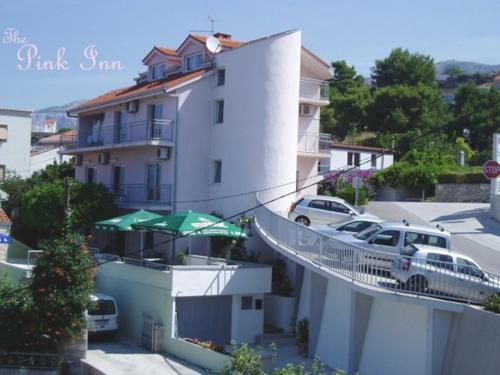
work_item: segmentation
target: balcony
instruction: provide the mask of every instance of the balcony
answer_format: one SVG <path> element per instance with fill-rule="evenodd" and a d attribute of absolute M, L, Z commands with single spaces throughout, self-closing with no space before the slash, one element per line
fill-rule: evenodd
<path fill-rule="evenodd" d="M 318 80 L 307 78 L 301 78 L 300 83 L 299 99 L 301 103 L 306 103 L 318 105 L 325 105 L 329 104 L 329 83 L 326 81 Z"/>
<path fill-rule="evenodd" d="M 119 148 L 148 145 L 158 146 L 159 145 L 170 145 L 174 140 L 174 121 L 167 120 L 140 121 L 117 125 L 95 125 L 90 128 L 80 126 L 76 135 L 71 134 L 64 137 L 65 150 L 68 154 L 76 150 L 99 150 L 111 148 Z"/>
<path fill-rule="evenodd" d="M 331 135 L 329 134 L 309 132 L 303 132 L 299 133 L 297 150 L 299 154 L 303 154 L 307 156 L 317 156 L 326 157 L 330 153 L 331 147 Z"/>
<path fill-rule="evenodd" d="M 112 185 L 105 185 L 114 196 L 115 204 L 120 207 L 133 208 L 144 208 L 148 207 L 153 208 L 159 208 L 159 206 L 163 206 L 168 209 L 172 204 L 172 185 L 167 184 L 165 185 L 158 185 L 149 187 L 145 184 L 114 184 Z"/>

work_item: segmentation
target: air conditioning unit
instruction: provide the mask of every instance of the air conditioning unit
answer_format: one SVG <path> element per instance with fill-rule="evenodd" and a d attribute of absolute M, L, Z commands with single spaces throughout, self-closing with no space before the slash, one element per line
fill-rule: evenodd
<path fill-rule="evenodd" d="M 77 166 L 82 166 L 83 162 L 83 155 L 76 155 L 74 158 L 74 165 Z"/>
<path fill-rule="evenodd" d="M 170 159 L 170 148 L 168 147 L 160 147 L 157 151 L 157 158 L 161 160 L 166 160 Z"/>
<path fill-rule="evenodd" d="M 98 154 L 97 159 L 99 164 L 105 165 L 109 163 L 110 157 L 109 153 L 105 152 Z"/>
<path fill-rule="evenodd" d="M 134 101 L 127 102 L 126 106 L 127 112 L 131 113 L 136 112 L 138 111 L 139 103 L 139 101 L 137 100 L 132 100 Z"/>
<path fill-rule="evenodd" d="M 312 112 L 311 105 L 307 104 L 300 104 L 299 109 L 299 114 L 302 116 L 311 116 L 312 114 Z"/>

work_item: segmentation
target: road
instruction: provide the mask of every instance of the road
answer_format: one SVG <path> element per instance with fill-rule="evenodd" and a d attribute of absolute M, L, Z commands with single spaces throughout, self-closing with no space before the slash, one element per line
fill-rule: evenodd
<path fill-rule="evenodd" d="M 204 370 L 188 364 L 178 359 L 171 356 L 151 353 L 127 341 L 117 339 L 110 341 L 89 342 L 89 347 L 87 353 L 87 357 L 84 361 L 91 365 L 94 368 L 105 374 L 122 375 L 140 375 L 144 374 L 153 375 L 165 375 L 170 374 L 175 375 L 194 375 L 205 374 Z"/>
<path fill-rule="evenodd" d="M 426 202 L 370 202 L 366 208 L 367 212 L 373 213 L 383 219 L 391 221 L 401 221 L 405 219 L 412 224 L 437 226 L 435 224 L 440 224 L 452 234 L 452 248 L 456 251 L 467 255 L 474 259 L 485 270 L 500 275 L 500 223 L 490 218 L 488 212 L 489 204 L 475 203 L 448 203 Z"/>

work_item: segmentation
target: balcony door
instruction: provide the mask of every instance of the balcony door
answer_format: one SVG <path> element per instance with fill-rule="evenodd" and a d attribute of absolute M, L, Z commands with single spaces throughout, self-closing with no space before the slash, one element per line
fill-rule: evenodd
<path fill-rule="evenodd" d="M 119 199 L 123 199 L 125 196 L 124 182 L 125 170 L 124 166 L 117 165 L 113 165 L 113 192 L 116 198 Z"/>
<path fill-rule="evenodd" d="M 127 116 L 128 114 L 126 110 L 121 110 L 123 111 L 119 111 L 115 112 L 115 143 L 124 143 L 128 141 L 129 137 L 127 125 L 128 120 Z"/>
<path fill-rule="evenodd" d="M 147 164 L 147 200 L 157 201 L 161 200 L 161 168 L 160 164 L 156 163 Z"/>
<path fill-rule="evenodd" d="M 152 139 L 160 139 L 162 135 L 162 131 L 163 109 L 163 103 L 157 103 L 149 106 L 149 116 L 148 114 L 149 119 L 150 127 L 149 131 Z"/>

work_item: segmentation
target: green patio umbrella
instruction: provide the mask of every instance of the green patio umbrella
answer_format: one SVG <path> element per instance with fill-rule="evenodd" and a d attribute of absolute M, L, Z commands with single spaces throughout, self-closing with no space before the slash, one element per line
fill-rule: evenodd
<path fill-rule="evenodd" d="M 94 223 L 95 228 L 97 229 L 115 232 L 118 231 L 132 231 L 137 230 L 132 228 L 132 224 L 148 221 L 155 219 L 161 218 L 162 216 L 155 213 L 144 210 L 143 209 L 127 214 L 113 218 L 101 221 Z M 141 247 L 140 251 L 142 256 L 144 244 L 144 231 L 141 235 Z"/>
<path fill-rule="evenodd" d="M 162 216 L 152 212 L 146 211 L 141 209 L 141 210 L 133 212 L 128 214 L 105 220 L 94 223 L 95 228 L 98 229 L 112 231 L 133 231 L 132 224 L 137 223 L 148 221 L 155 219 L 161 218 Z"/>
<path fill-rule="evenodd" d="M 191 238 L 196 237 L 210 237 L 219 236 L 235 238 L 247 238 L 248 236 L 243 229 L 227 221 L 224 221 L 217 217 L 207 214 L 190 211 L 185 211 L 165 216 L 141 223 L 132 224 L 132 228 L 139 230 L 146 230 L 169 233 L 175 236 L 187 236 L 189 240 L 189 253 L 191 249 Z"/>

